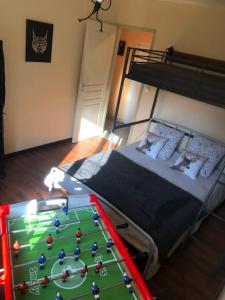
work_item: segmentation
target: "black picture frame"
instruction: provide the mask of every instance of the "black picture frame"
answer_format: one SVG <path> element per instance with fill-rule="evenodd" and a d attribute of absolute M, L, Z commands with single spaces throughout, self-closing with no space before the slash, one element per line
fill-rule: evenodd
<path fill-rule="evenodd" d="M 126 45 L 126 41 L 120 40 L 119 43 L 118 48 L 117 55 L 123 56 L 124 54 L 125 49 Z"/>
<path fill-rule="evenodd" d="M 25 61 L 30 62 L 46 62 L 50 63 L 51 61 L 52 46 L 53 32 L 53 24 L 36 21 L 27 19 L 26 22 L 26 50 Z"/>

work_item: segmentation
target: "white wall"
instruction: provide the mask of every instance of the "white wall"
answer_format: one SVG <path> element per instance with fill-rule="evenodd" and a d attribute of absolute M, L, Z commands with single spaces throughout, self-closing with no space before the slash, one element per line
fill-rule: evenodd
<path fill-rule="evenodd" d="M 5 58 L 6 85 L 5 128 L 5 143 L 6 153 L 9 153 L 71 137 L 72 135 L 73 119 L 79 74 L 85 23 L 78 23 L 78 17 L 86 16 L 92 7 L 90 1 L 78 0 L 0 0 L 0 39 L 3 39 Z M 54 24 L 53 36 L 52 57 L 51 63 L 29 62 L 25 62 L 25 45 L 26 19 L 30 19 Z"/>
<path fill-rule="evenodd" d="M 114 6 L 117 6 L 116 22 L 131 25 L 150 28 L 156 30 L 156 35 L 153 47 L 155 49 L 162 50 L 173 45 L 176 50 L 218 59 L 225 60 L 225 41 L 224 37 L 225 21 L 225 5 L 213 5 L 209 6 L 199 5 L 192 5 L 164 2 L 160 2 L 157 0 L 114 0 Z M 200 131 L 211 136 L 213 136 L 225 142 L 225 109 L 219 108 L 170 93 L 160 92 L 159 99 L 156 110 L 156 116 L 162 118 L 172 121 L 177 122 Z M 154 95 L 153 88 L 149 88 L 149 102 L 151 103 Z M 145 101 L 139 100 L 147 105 L 146 101 L 148 94 L 144 88 L 145 91 L 143 97 Z M 140 128 L 136 130 L 140 135 Z M 137 115 L 141 114 L 138 110 Z M 138 126 L 143 128 L 144 125 Z"/>
<path fill-rule="evenodd" d="M 6 152 L 8 153 L 67 138 L 72 136 L 73 119 L 80 67 L 80 62 L 85 23 L 78 23 L 77 19 L 87 15 L 93 7 L 91 0 L 0 0 L 0 38 L 4 43 L 6 74 L 5 136 Z M 209 7 L 163 2 L 156 0 L 113 0 L 111 10 L 107 12 L 101 12 L 100 16 L 107 21 L 120 24 L 138 26 L 144 28 L 156 29 L 155 49 L 163 49 L 172 45 L 178 50 L 225 60 L 225 41 L 224 37 L 225 19 L 225 7 L 217 5 Z M 162 100 L 157 109 L 157 113 L 173 120 L 188 107 L 192 113 L 191 117 L 185 115 L 181 122 L 192 124 L 193 112 L 197 113 L 200 117 L 194 117 L 194 125 L 201 126 L 206 133 L 210 132 L 209 127 L 213 124 L 213 131 L 218 137 L 222 135 L 224 142 L 225 113 L 220 113 L 218 109 L 209 109 L 207 105 L 193 101 L 193 105 L 182 98 L 178 110 L 177 101 L 165 104 L 165 98 L 162 94 Z M 41 63 L 25 62 L 25 30 L 26 18 L 54 24 L 52 56 L 52 63 Z M 192 109 L 197 106 L 197 111 Z"/>

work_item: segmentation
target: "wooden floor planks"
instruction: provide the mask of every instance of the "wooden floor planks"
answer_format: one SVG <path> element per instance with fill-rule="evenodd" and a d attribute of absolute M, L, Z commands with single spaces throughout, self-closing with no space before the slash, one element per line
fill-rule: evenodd
<path fill-rule="evenodd" d="M 100 151 L 108 150 L 108 140 L 98 137 L 73 144 L 69 141 L 65 141 L 35 149 L 30 150 L 11 155 L 6 158 L 6 178 L 0 181 L 0 203 L 7 202 L 14 203 L 35 198 L 47 197 L 48 191 L 43 182 L 45 177 L 53 166 L 61 166 L 66 163 L 89 156 Z M 209 274 L 219 259 L 210 251 L 202 248 L 195 241 L 190 241 L 183 251 L 174 254 L 166 263 L 157 274 L 157 275 L 148 282 L 150 289 L 159 300 L 212 300 L 219 284 L 225 275 L 225 265 L 222 269 L 214 278 L 209 279 Z M 210 216 L 204 223 L 197 234 L 197 236 L 220 252 L 225 252 L 225 222 L 224 224 Z M 225 217 L 225 204 L 216 210 L 220 214 Z"/>

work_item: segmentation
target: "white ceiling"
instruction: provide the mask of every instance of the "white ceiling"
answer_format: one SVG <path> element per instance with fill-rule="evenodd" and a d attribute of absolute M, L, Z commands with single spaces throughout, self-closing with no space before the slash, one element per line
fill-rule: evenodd
<path fill-rule="evenodd" d="M 209 6 L 220 4 L 225 5 L 225 0 L 159 0 L 157 1 L 166 2 L 170 2 L 183 4 L 187 4 Z"/>

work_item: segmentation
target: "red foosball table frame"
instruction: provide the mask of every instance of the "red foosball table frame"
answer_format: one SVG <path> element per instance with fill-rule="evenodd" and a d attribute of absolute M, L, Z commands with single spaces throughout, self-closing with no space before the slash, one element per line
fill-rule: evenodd
<path fill-rule="evenodd" d="M 121 239 L 115 229 L 111 221 L 108 217 L 97 198 L 94 194 L 89 194 L 89 198 L 90 204 L 95 204 L 100 215 L 108 229 L 111 236 L 117 245 L 117 249 L 124 261 L 126 261 L 126 266 L 129 272 L 133 278 L 135 278 L 136 285 L 137 285 L 140 293 L 144 300 L 154 300 L 145 282 L 141 276 L 127 249 L 124 245 Z M 0 231 L 2 246 L 3 269 L 3 273 L 0 277 L 0 283 L 4 288 L 5 296 L 5 300 L 14 300 L 12 291 L 13 291 L 12 281 L 11 274 L 11 267 L 9 250 L 9 241 L 7 227 L 7 216 L 10 216 L 10 211 L 11 205 L 5 204 L 0 205 Z"/>

